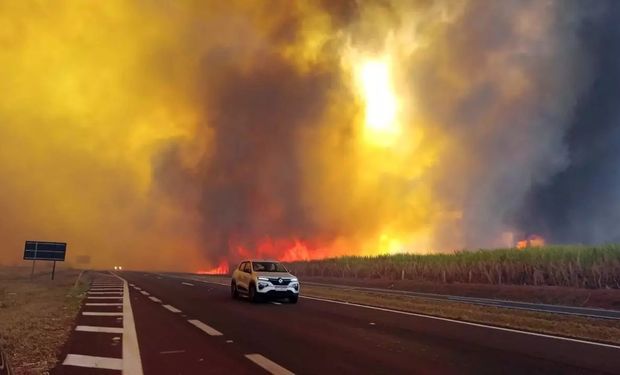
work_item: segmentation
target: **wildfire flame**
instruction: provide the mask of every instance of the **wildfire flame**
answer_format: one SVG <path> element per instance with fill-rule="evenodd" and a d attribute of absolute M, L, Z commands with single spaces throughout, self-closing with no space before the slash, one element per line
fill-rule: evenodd
<path fill-rule="evenodd" d="M 544 246 L 546 242 L 544 238 L 542 236 L 535 234 L 533 234 L 526 238 L 517 242 L 516 247 L 518 249 L 522 249 L 536 247 L 540 247 Z"/>
<path fill-rule="evenodd" d="M 222 260 L 217 267 L 207 270 L 200 270 L 196 272 L 197 274 L 208 275 L 223 275 L 228 274 L 229 270 L 229 266 L 227 261 L 226 260 Z"/>

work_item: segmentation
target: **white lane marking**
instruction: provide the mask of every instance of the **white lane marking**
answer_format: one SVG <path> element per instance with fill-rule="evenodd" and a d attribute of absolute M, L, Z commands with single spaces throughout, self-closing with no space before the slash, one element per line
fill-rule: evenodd
<path fill-rule="evenodd" d="M 189 286 L 194 286 L 194 284 L 186 282 L 181 282 L 181 284 Z"/>
<path fill-rule="evenodd" d="M 148 292 L 144 291 L 140 291 L 140 293 L 146 296 L 149 296 L 150 294 Z"/>
<path fill-rule="evenodd" d="M 195 326 L 211 336 L 222 336 L 223 334 L 217 330 L 200 321 L 201 320 L 188 320 L 189 323 Z"/>
<path fill-rule="evenodd" d="M 233 340 L 226 340 L 226 342 L 227 344 L 232 343 L 233 343 Z"/>
<path fill-rule="evenodd" d="M 72 354 L 68 354 L 66 358 L 63 362 L 63 365 L 83 367 L 94 368 L 98 368 L 114 370 L 123 370 L 123 359 L 104 357 L 99 357 L 86 355 Z"/>
<path fill-rule="evenodd" d="M 260 354 L 247 354 L 244 356 L 270 373 L 276 375 L 294 375 L 294 373 L 281 366 L 274 362 L 268 359 Z"/>
<path fill-rule="evenodd" d="M 92 283 L 91 288 L 122 288 L 122 285 L 120 284 L 93 284 Z"/>
<path fill-rule="evenodd" d="M 98 295 L 109 294 L 107 295 L 114 294 L 122 294 L 122 291 L 117 291 L 119 292 L 88 292 L 88 294 Z"/>
<path fill-rule="evenodd" d="M 374 322 L 370 322 L 369 325 L 373 325 L 374 327 L 375 323 Z"/>
<path fill-rule="evenodd" d="M 272 304 L 277 305 L 281 305 L 281 303 L 280 302 L 272 301 L 271 302 Z"/>
<path fill-rule="evenodd" d="M 132 283 L 128 284 L 133 287 L 136 285 Z"/>
<path fill-rule="evenodd" d="M 114 274 L 118 279 L 122 280 L 124 289 L 123 302 L 123 327 L 122 342 L 123 364 L 122 374 L 142 375 L 143 371 L 140 354 L 138 340 L 135 327 L 133 312 L 129 295 L 129 289 L 127 281 L 119 276 Z"/>
<path fill-rule="evenodd" d="M 142 290 L 142 289 L 136 286 L 136 287 L 133 288 L 137 290 L 139 291 Z"/>
<path fill-rule="evenodd" d="M 121 299 L 124 297 L 120 296 L 115 296 L 117 297 L 112 296 L 108 297 L 100 296 L 90 296 L 86 298 L 89 299 Z"/>
<path fill-rule="evenodd" d="M 176 313 L 180 313 L 182 311 L 170 305 L 161 305 L 165 308 L 172 312 Z"/>
<path fill-rule="evenodd" d="M 183 353 L 186 351 L 184 350 L 171 350 L 169 351 L 161 351 L 160 354 L 170 354 Z"/>
<path fill-rule="evenodd" d="M 87 316 L 123 316 L 123 313 L 121 312 L 85 312 L 87 311 L 83 312 L 82 311 L 82 315 Z"/>
<path fill-rule="evenodd" d="M 119 293 L 123 291 L 123 288 L 116 288 L 114 289 L 89 289 L 88 291 L 92 293 L 93 292 L 115 292 Z"/>
<path fill-rule="evenodd" d="M 113 327 L 91 326 L 82 326 L 80 325 L 75 328 L 76 331 L 88 332 L 107 333 L 116 333 L 120 334 L 123 333 L 123 328 L 117 327 Z"/>
<path fill-rule="evenodd" d="M 195 281 L 204 283 L 215 284 L 229 287 L 231 285 L 229 284 L 216 282 L 204 280 L 193 278 L 188 278 L 177 276 L 172 275 L 158 274 L 164 277 L 168 277 L 173 278 L 184 280 Z"/>
<path fill-rule="evenodd" d="M 154 302 L 160 303 L 163 302 L 159 299 L 153 296 L 151 296 L 148 298 Z"/>
<path fill-rule="evenodd" d="M 385 308 L 352 303 L 333 300 L 306 296 L 300 296 L 301 298 L 320 301 L 345 305 L 349 306 L 369 309 L 400 314 L 449 322 L 496 330 L 546 338 L 579 343 L 616 349 L 620 349 L 620 346 L 616 345 L 583 340 L 545 334 L 525 331 L 476 323 L 452 319 L 429 315 L 396 310 Z"/>
<path fill-rule="evenodd" d="M 122 306 L 122 303 L 87 303 L 84 305 L 89 306 Z"/>

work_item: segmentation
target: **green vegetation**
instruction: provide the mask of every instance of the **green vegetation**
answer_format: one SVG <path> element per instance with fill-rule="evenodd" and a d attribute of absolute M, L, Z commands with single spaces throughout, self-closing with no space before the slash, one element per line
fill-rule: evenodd
<path fill-rule="evenodd" d="M 607 245 L 598 247 L 575 246 L 550 246 L 520 250 L 512 249 L 461 251 L 449 254 L 435 254 L 425 255 L 407 254 L 385 255 L 369 257 L 351 256 L 319 260 L 291 262 L 286 265 L 296 275 L 302 277 L 328 277 L 369 279 L 409 280 L 448 283 L 465 283 L 507 285 L 562 286 L 582 288 L 620 288 L 620 245 Z"/>

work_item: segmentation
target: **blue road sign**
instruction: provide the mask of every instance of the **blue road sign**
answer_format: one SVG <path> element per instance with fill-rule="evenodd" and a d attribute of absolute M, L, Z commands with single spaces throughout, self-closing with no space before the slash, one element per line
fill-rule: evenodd
<path fill-rule="evenodd" d="M 36 241 L 35 241 L 26 241 L 23 260 L 36 260 L 59 261 L 64 261 L 66 252 L 66 243 Z"/>

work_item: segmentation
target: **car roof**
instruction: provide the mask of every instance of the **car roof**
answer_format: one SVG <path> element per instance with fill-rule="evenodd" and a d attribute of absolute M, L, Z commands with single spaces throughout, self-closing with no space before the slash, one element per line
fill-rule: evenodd
<path fill-rule="evenodd" d="M 267 262 L 280 263 L 279 261 L 270 259 L 247 259 L 242 261 L 243 262 Z"/>

